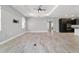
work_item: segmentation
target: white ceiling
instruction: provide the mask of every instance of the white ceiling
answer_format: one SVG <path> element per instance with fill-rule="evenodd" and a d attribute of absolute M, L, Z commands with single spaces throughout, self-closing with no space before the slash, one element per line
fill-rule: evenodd
<path fill-rule="evenodd" d="M 79 5 L 60 5 L 51 15 L 51 16 L 64 17 L 79 17 Z"/>
<path fill-rule="evenodd" d="M 12 7 L 19 11 L 20 12 L 27 17 L 29 17 L 34 16 L 32 17 L 37 16 L 35 17 L 40 16 L 44 16 L 57 17 L 79 17 L 79 5 L 58 5 L 60 6 L 54 5 L 44 5 L 41 7 L 47 10 L 45 12 L 43 11 L 39 13 L 38 14 L 37 9 L 39 5 L 13 5 Z M 36 9 L 36 10 L 35 11 L 35 9 Z"/>

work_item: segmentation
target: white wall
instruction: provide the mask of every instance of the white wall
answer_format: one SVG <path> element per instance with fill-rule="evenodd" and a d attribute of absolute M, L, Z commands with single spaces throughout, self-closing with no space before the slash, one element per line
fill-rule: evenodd
<path fill-rule="evenodd" d="M 48 22 L 43 20 L 45 19 L 37 18 L 28 18 L 27 23 L 28 28 L 27 26 L 28 30 L 28 31 L 33 32 L 39 32 L 43 31 L 44 32 L 48 30 L 47 23 Z"/>
<path fill-rule="evenodd" d="M 53 30 L 57 32 L 59 32 L 59 26 L 57 17 L 56 19 L 48 17 L 43 18 L 45 17 L 41 18 L 38 17 L 36 18 L 30 17 L 25 19 L 27 19 L 26 22 L 26 28 L 24 29 L 22 29 L 22 19 L 23 15 L 22 15 L 17 11 L 11 7 L 9 6 L 2 6 L 1 10 L 2 8 L 1 13 L 1 26 L 2 24 L 1 28 L 2 26 L 2 31 L 0 33 L 0 42 L 8 39 L 12 37 L 17 35 L 18 34 L 26 31 L 27 30 L 31 32 L 48 32 L 48 28 L 49 24 L 48 26 L 48 21 L 52 21 L 54 23 L 53 26 L 54 24 L 54 29 Z M 14 18 L 19 20 L 19 23 L 17 24 L 12 22 Z"/>
<path fill-rule="evenodd" d="M 52 19 L 53 23 L 54 23 L 53 26 L 54 26 L 53 31 L 58 32 L 59 32 L 59 18 L 54 18 L 56 19 Z"/>
<path fill-rule="evenodd" d="M 22 15 L 14 9 L 9 6 L 2 6 L 1 14 L 1 18 L 2 30 L 0 33 L 0 42 L 5 40 L 9 39 L 9 38 L 14 36 L 25 31 L 25 29 L 22 29 L 22 25 L 21 20 L 23 16 L 24 15 Z M 19 20 L 19 23 L 18 24 L 14 23 L 13 24 L 13 20 L 14 18 Z"/>
<path fill-rule="evenodd" d="M 50 20 L 51 22 L 52 20 L 54 27 L 54 29 L 53 30 L 57 32 L 59 32 L 59 21 L 58 23 L 59 20 L 55 18 L 55 19 L 48 17 L 47 17 L 43 18 L 45 17 L 41 18 L 39 17 L 35 18 L 31 17 L 27 19 L 27 25 L 28 31 L 33 32 L 48 32 L 49 26 L 48 28 L 49 24 L 48 26 Z"/>
<path fill-rule="evenodd" d="M 0 7 L 0 32 L 1 30 L 1 5 Z"/>

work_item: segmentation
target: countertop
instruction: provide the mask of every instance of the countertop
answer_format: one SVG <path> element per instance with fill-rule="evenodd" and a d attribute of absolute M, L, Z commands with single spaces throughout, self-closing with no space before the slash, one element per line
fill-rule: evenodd
<path fill-rule="evenodd" d="M 79 25 L 72 25 L 71 27 L 75 29 L 79 29 Z"/>

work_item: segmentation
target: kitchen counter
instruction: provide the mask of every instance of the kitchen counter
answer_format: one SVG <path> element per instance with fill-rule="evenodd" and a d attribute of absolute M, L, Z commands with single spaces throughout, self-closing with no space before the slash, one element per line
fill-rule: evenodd
<path fill-rule="evenodd" d="M 71 27 L 75 29 L 75 30 L 74 34 L 79 36 L 79 25 L 72 25 Z"/>
<path fill-rule="evenodd" d="M 79 29 L 79 25 L 72 25 L 71 27 L 75 29 Z"/>

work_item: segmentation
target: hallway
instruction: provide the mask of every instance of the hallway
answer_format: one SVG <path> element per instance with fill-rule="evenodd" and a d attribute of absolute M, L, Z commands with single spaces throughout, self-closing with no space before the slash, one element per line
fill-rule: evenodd
<path fill-rule="evenodd" d="M 28 33 L 23 34 L 22 36 L 18 37 L 15 39 L 11 40 L 8 42 L 2 45 L 0 45 L 0 52 L 4 52 L 5 54 L 5 52 L 10 53 L 26 53 L 24 52 L 28 53 L 26 52 L 31 53 L 39 53 L 37 52 L 44 53 L 57 53 L 55 52 L 60 53 L 60 52 L 63 53 L 69 53 L 74 52 L 72 53 L 79 52 L 79 37 L 73 35 L 75 34 L 71 33 L 61 33 L 51 32 L 53 33 L 47 32 L 33 33 L 28 32 Z"/>

